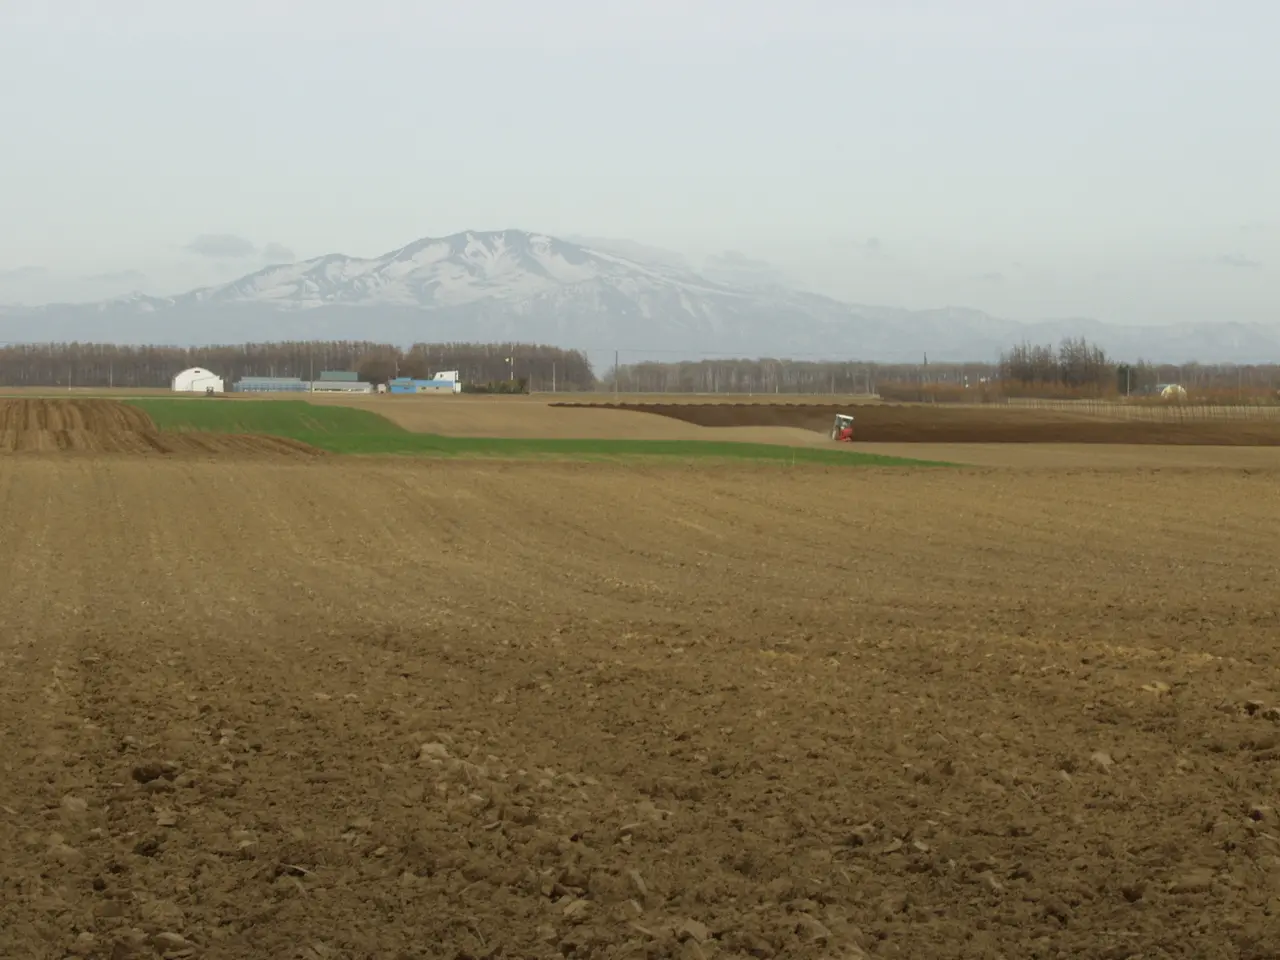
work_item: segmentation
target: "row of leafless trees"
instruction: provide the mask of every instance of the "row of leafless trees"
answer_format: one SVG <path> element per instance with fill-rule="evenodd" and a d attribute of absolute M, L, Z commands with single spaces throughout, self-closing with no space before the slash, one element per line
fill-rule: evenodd
<path fill-rule="evenodd" d="M 324 370 L 356 371 L 371 382 L 383 382 L 397 375 L 424 378 L 439 370 L 458 370 L 464 381 L 485 382 L 525 378 L 536 389 L 586 390 L 595 387 L 595 376 L 583 352 L 536 344 L 420 343 L 406 350 L 387 344 L 365 341 L 292 341 L 199 347 L 135 346 L 87 343 L 16 344 L 0 346 L 0 386 L 167 387 L 176 373 L 191 366 L 211 369 L 230 383 L 245 376 L 276 376 L 315 379 Z"/>
<path fill-rule="evenodd" d="M 408 352 L 385 347 L 365 352 L 349 369 L 356 369 L 364 380 L 375 383 L 385 382 L 395 376 L 422 378 L 440 370 L 457 370 L 463 382 L 472 384 L 526 381 L 532 390 L 580 391 L 593 389 L 597 380 L 585 353 L 542 344 L 426 343 L 414 345 Z"/>
<path fill-rule="evenodd" d="M 876 392 L 899 399 L 961 399 L 980 391 L 994 400 L 1004 396 L 1081 397 L 1140 396 L 1161 383 L 1179 383 L 1195 394 L 1219 401 L 1273 397 L 1280 386 L 1280 365 L 1116 364 L 1098 347 L 1082 339 L 1066 341 L 1057 347 L 1022 344 L 1004 352 L 997 364 L 816 362 L 764 358 L 721 359 L 624 365 L 597 380 L 584 352 L 537 344 L 421 343 L 407 349 L 369 341 L 297 341 L 184 348 L 81 343 L 0 345 L 0 386 L 166 387 L 177 371 L 196 365 L 210 369 L 232 382 L 244 376 L 295 376 L 310 380 L 325 370 L 355 370 L 366 380 L 380 383 L 395 376 L 426 377 L 437 371 L 458 369 L 465 383 L 487 383 L 525 380 L 532 391 L 612 390 L 655 393 L 856 394 Z"/>
<path fill-rule="evenodd" d="M 1115 383 L 1115 366 L 1102 348 L 1082 338 L 1065 340 L 1056 348 L 1051 346 L 1020 344 L 1000 355 L 997 378 L 1005 383 L 1060 386 L 1073 390 L 1094 390 L 1101 392 L 1112 390 Z"/>
<path fill-rule="evenodd" d="M 875 392 L 885 398 L 903 401 L 995 402 L 1007 397 L 1038 397 L 1069 399 L 1138 396 L 1151 393 L 1158 384 L 1179 383 L 1195 396 L 1216 402 L 1273 400 L 1280 385 L 1280 365 L 1236 365 L 1116 363 L 1098 346 L 1082 339 L 1063 341 L 1058 347 L 1022 344 L 1004 352 L 997 363 L 946 363 L 893 364 L 797 361 L 773 359 L 721 359 L 664 363 L 649 362 L 626 365 L 606 373 L 598 388 L 623 392 L 828 394 L 847 395 Z"/>
<path fill-rule="evenodd" d="M 764 358 L 760 359 L 724 359 L 672 362 L 646 362 L 620 366 L 617 371 L 609 370 L 600 384 L 601 389 L 649 393 L 860 394 L 874 392 L 877 383 L 920 380 L 920 365 L 888 365 L 871 363 L 798 361 Z M 991 368 L 986 364 L 938 366 L 937 371 L 954 370 L 958 377 L 972 375 L 975 379 Z"/>
<path fill-rule="evenodd" d="M 1240 399 L 1274 394 L 1280 383 L 1280 365 L 1254 365 L 1156 364 L 1140 360 L 1132 363 L 1116 363 L 1104 350 L 1082 338 L 1065 340 L 1058 346 L 1021 344 L 1003 353 L 998 363 L 995 379 L 1003 393 L 1014 396 L 1054 396 L 1075 397 L 1140 396 L 1152 393 L 1159 385 L 1176 383 L 1199 395 L 1224 399 L 1235 393 Z"/>

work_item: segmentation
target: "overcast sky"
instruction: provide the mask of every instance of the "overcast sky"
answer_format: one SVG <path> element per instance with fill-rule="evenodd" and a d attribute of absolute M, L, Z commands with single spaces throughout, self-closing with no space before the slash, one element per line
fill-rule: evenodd
<path fill-rule="evenodd" d="M 970 305 L 1019 319 L 1088 315 L 1115 322 L 1234 319 L 1280 321 L 1280 5 L 1271 0 L 522 0 L 216 0 L 0 0 L 0 300 L 97 297 L 139 289 L 163 294 L 242 274 L 268 261 L 336 252 L 373 256 L 422 236 L 500 227 L 627 238 L 701 258 L 731 250 L 769 261 L 803 285 L 859 302 L 912 307 Z"/>

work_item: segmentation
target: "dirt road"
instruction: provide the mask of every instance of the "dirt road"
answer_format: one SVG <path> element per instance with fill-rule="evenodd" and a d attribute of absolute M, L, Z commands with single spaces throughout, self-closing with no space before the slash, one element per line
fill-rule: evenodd
<path fill-rule="evenodd" d="M 1280 755 L 1277 514 L 1273 478 L 1236 473 L 1058 475 L 1016 471 L 903 471 L 321 461 L 313 464 L 44 456 L 0 458 L 0 957 L 378 958 L 491 957 L 1274 957 L 1280 941 L 1276 755 Z"/>

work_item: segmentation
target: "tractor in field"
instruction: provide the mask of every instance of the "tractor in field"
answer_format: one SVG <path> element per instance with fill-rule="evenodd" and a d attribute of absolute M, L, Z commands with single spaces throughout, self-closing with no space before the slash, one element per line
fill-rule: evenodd
<path fill-rule="evenodd" d="M 839 442 L 853 442 L 853 426 L 854 416 L 846 414 L 836 414 L 830 432 L 830 439 Z"/>

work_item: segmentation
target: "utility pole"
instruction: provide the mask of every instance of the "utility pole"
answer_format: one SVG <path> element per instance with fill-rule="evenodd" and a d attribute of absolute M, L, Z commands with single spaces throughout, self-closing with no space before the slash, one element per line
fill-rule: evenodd
<path fill-rule="evenodd" d="M 619 377 L 620 373 L 619 366 L 619 352 L 615 348 L 614 380 L 614 388 L 615 402 L 619 392 Z"/>
<path fill-rule="evenodd" d="M 556 362 L 554 359 L 552 362 L 552 389 L 553 395 L 556 391 Z"/>

